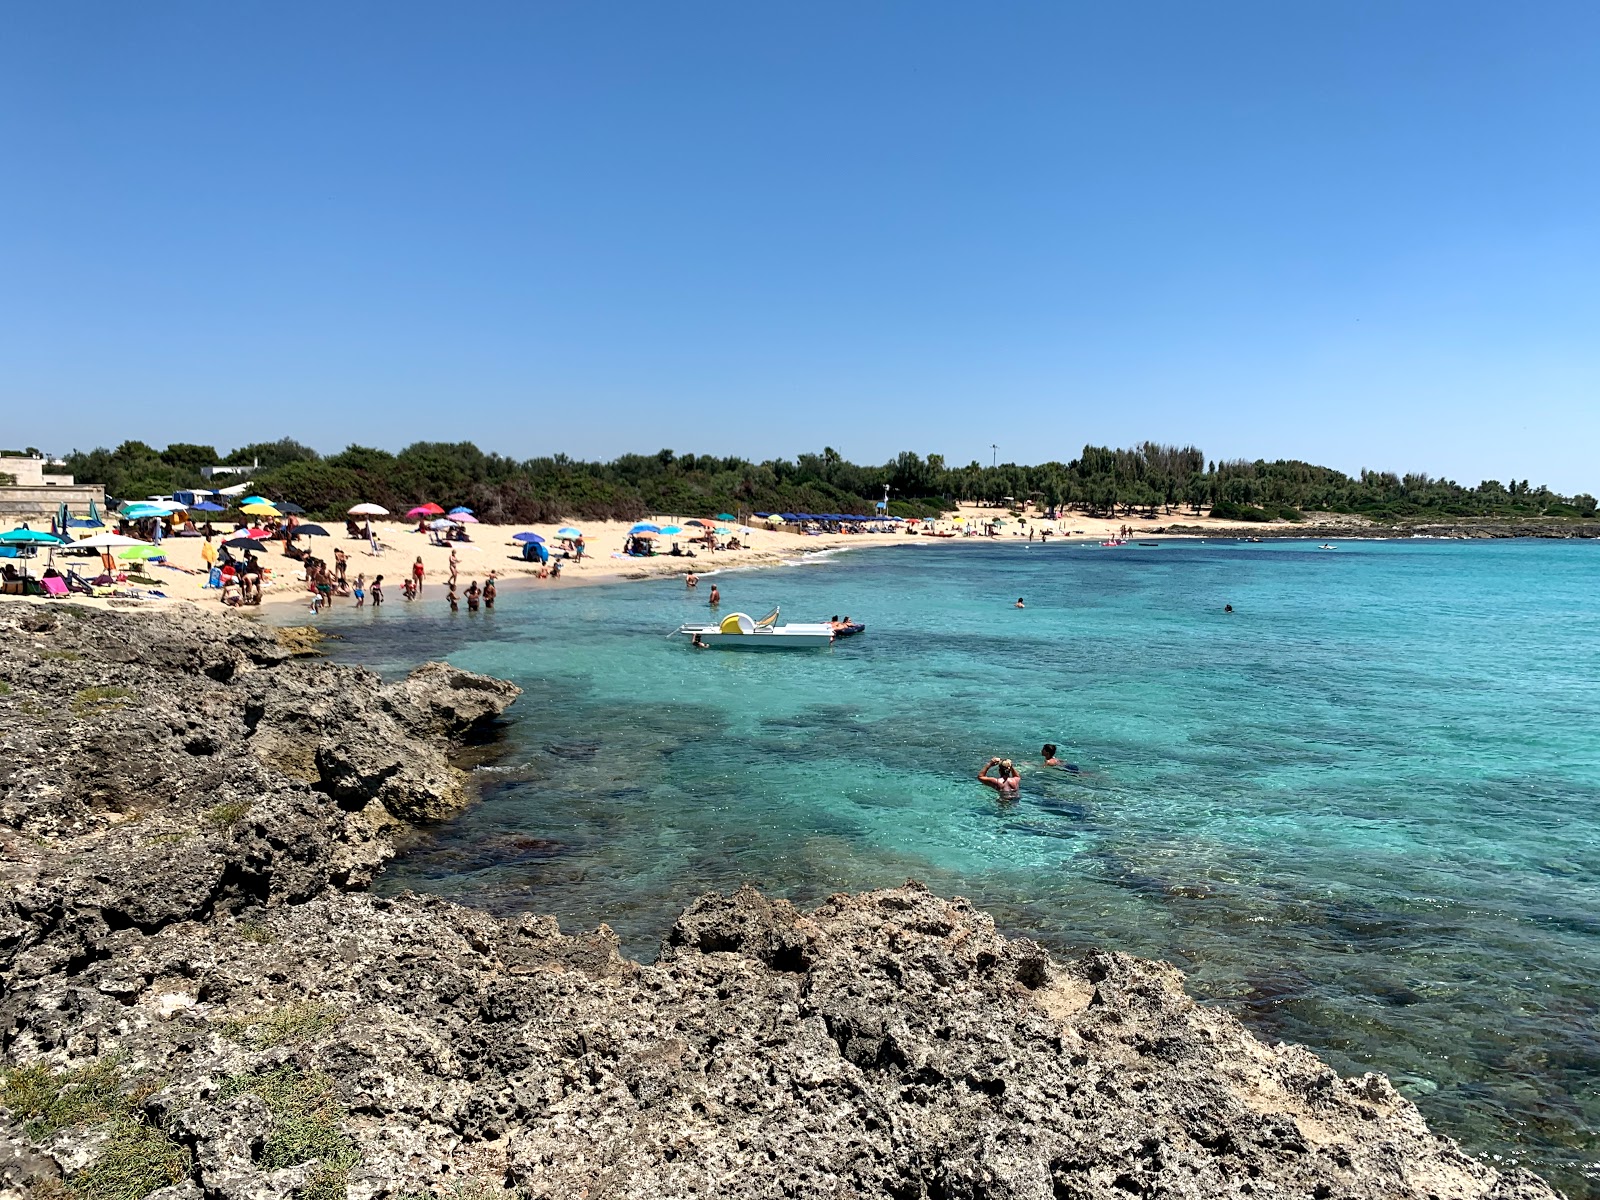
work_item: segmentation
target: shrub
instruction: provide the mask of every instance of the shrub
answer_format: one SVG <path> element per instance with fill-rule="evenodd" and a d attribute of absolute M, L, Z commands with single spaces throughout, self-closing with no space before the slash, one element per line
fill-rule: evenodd
<path fill-rule="evenodd" d="M 230 827 L 242 819 L 250 810 L 250 803 L 243 801 L 230 801 L 217 804 L 205 813 L 204 818 L 207 823 L 218 828 Z"/>

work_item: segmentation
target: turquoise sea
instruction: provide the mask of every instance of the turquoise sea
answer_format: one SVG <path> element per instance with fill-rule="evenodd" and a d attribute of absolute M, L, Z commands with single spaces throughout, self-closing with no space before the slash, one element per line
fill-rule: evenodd
<path fill-rule="evenodd" d="M 496 613 L 449 615 L 439 591 L 415 604 L 327 614 L 344 658 L 396 674 L 430 656 L 515 680 L 526 690 L 497 754 L 480 768 L 484 802 L 411 850 L 383 881 L 498 909 L 553 911 L 570 930 L 606 922 L 645 960 L 692 896 L 749 882 L 801 902 L 915 878 L 992 910 L 1003 928 L 1065 949 L 1097 943 L 1177 963 L 1197 998 L 1232 1009 L 1263 1036 L 1306 1043 L 1346 1073 L 1380 1068 L 1468 1149 L 1525 1163 L 1577 1196 L 1600 1185 L 1600 545 L 1577 541 L 1412 542 L 1178 543 L 1116 549 L 1017 542 L 874 548 L 784 568 L 721 573 L 724 608 L 808 620 L 849 613 L 869 631 L 824 653 L 760 655 L 692 651 L 666 633 L 705 612 L 705 597 L 674 581 L 504 591 Z M 1021 802 L 1005 805 L 972 777 L 992 753 L 1026 764 Z M 1079 776 L 1036 768 L 1045 740 L 1085 769 Z"/>

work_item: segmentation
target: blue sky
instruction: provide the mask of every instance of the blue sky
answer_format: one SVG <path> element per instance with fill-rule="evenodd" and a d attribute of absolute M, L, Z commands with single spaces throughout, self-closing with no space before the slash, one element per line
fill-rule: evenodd
<path fill-rule="evenodd" d="M 1570 492 L 1600 485 L 1600 7 L 1590 3 L 827 4 L 62 3 L 9 6 L 0 74 L 0 443 L 60 450 L 134 438 L 231 444 L 291 434 L 322 449 L 465 438 L 516 456 L 562 451 L 584 458 L 663 448 L 765 457 L 832 445 L 856 461 L 881 461 L 906 447 L 963 461 L 1071 459 L 1084 443 L 1195 442 L 1213 456 L 1300 457 L 1343 468 L 1421 469 L 1462 479 L 1528 477 Z"/>

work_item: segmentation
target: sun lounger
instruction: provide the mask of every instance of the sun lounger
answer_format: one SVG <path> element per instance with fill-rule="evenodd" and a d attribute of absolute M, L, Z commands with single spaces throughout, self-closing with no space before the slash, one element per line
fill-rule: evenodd
<path fill-rule="evenodd" d="M 40 583 L 45 595 L 58 598 L 69 595 L 69 588 L 66 579 L 55 577 L 42 578 Z"/>

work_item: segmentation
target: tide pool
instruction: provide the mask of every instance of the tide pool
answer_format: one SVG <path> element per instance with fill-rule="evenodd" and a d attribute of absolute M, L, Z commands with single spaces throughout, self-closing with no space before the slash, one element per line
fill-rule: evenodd
<path fill-rule="evenodd" d="M 646 961 L 680 909 L 698 893 L 750 883 L 798 902 L 915 879 L 988 908 L 1007 933 L 1032 935 L 1061 950 L 1095 943 L 1176 963 L 1198 999 L 1230 1007 L 1261 1035 L 1306 1043 L 1343 1072 L 1382 1069 L 1444 1130 L 1476 1151 L 1517 1159 L 1579 1196 L 1600 1181 L 1600 735 L 1600 545 L 1581 542 L 1347 542 L 1325 552 L 1310 544 L 1177 543 L 1113 548 L 1009 542 L 870 549 L 784 568 L 719 573 L 723 608 L 809 621 L 848 613 L 869 630 L 827 652 L 759 655 L 695 651 L 667 636 L 681 621 L 704 619 L 709 580 L 691 593 L 678 581 L 504 591 L 497 612 L 449 614 L 438 586 L 413 605 L 394 598 L 377 613 L 338 607 L 321 622 L 345 638 L 338 657 L 394 674 L 433 656 L 522 685 L 502 753 L 477 772 L 485 798 L 392 866 L 382 887 L 436 892 L 474 905 L 555 913 L 569 931 L 606 922 Z M 1023 765 L 1022 800 L 1006 806 L 972 778 L 992 753 Z M 1039 767 L 1044 741 L 1086 770 L 1076 776 Z"/>

